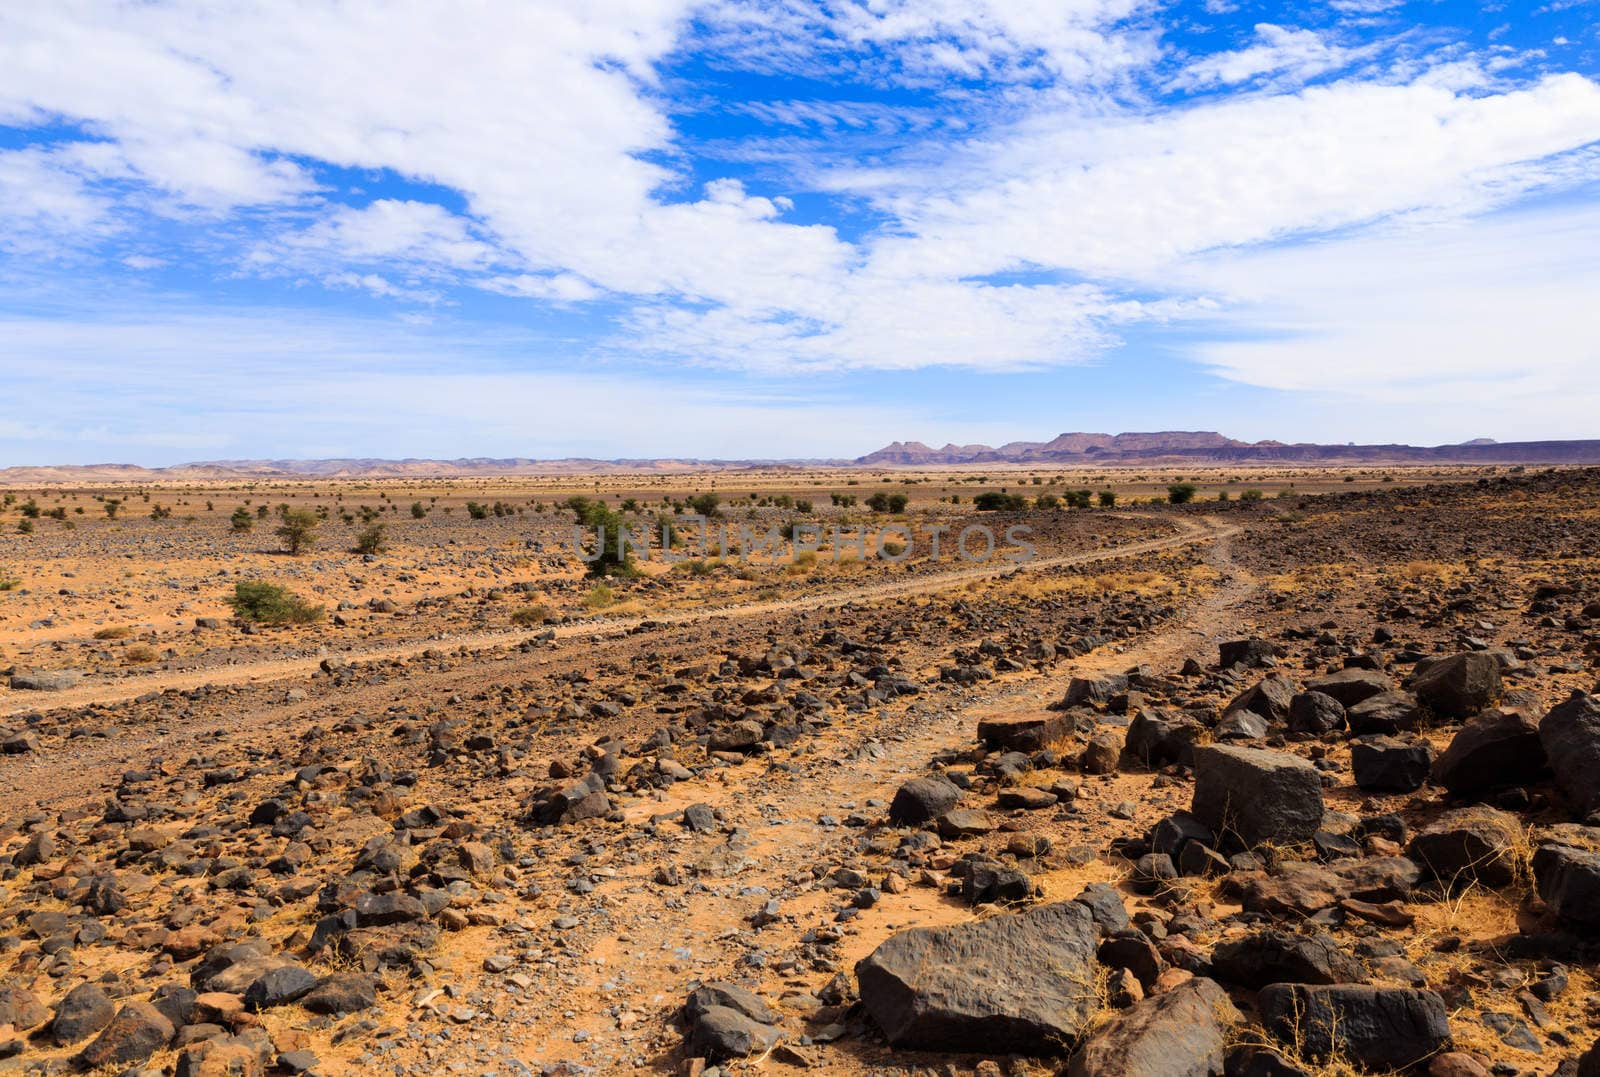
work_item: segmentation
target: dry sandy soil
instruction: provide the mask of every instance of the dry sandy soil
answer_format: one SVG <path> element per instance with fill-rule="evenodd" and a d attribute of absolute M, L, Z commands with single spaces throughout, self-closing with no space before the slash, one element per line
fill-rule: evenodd
<path fill-rule="evenodd" d="M 1600 667 L 1600 472 L 1245 472 L 1241 473 L 794 473 L 451 483 L 388 482 L 13 490 L 0 525 L 0 819 L 0 1072 L 472 1074 L 686 1072 L 1222 1074 L 1386 1072 L 1574 1074 L 1596 1036 L 1600 823 L 1600 722 L 1568 721 Z M 570 552 L 569 495 L 600 498 L 644 521 L 714 487 L 727 526 L 909 527 L 910 555 L 791 558 L 789 549 L 665 565 L 597 587 Z M 1098 903 L 1076 997 L 1049 1002 L 1051 958 L 1020 962 L 999 944 L 936 935 L 900 985 L 885 987 L 881 946 L 913 927 L 1024 932 L 1034 911 Z M 930 528 L 1028 526 L 1034 558 L 971 563 L 928 556 Z M 275 628 L 235 617 L 227 601 L 240 581 L 276 582 L 326 611 L 318 622 Z M 1116 508 L 973 512 L 973 493 L 1001 487 L 1030 496 L 1114 489 Z M 1303 1005 L 1285 1029 L 1264 983 L 1323 984 L 1340 1010 L 1326 1051 Z M 273 534 L 279 505 L 324 512 L 313 549 L 289 558 Z M 1249 768 L 1223 818 L 1205 820 L 1203 787 L 1235 749 Z M 1300 805 L 1321 795 L 1323 814 L 1301 834 L 1270 795 L 1284 769 Z M 950 799 L 921 821 L 901 786 L 928 777 Z M 385 550 L 348 552 L 371 521 L 385 524 Z M 1158 505 L 1168 482 L 1193 480 L 1195 504 Z M 897 517 L 864 506 L 880 490 L 910 497 Z M 896 1025 L 897 998 L 921 1008 L 921 1021 Z M 1381 1054 L 1409 1037 L 1421 1045 L 1400 1062 Z"/>

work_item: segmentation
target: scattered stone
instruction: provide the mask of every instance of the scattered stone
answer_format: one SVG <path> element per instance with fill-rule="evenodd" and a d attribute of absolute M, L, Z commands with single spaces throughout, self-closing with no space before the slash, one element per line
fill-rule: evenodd
<path fill-rule="evenodd" d="M 1420 665 L 1411 686 L 1420 703 L 1434 714 L 1445 718 L 1462 719 L 1473 716 L 1500 697 L 1502 681 L 1499 662 L 1490 654 L 1474 650 Z"/>
<path fill-rule="evenodd" d="M 1007 916 L 940 928 L 917 927 L 896 933 L 856 966 L 862 1004 L 893 1046 L 913 1049 L 1050 1055 L 1080 1036 L 1095 1007 L 1095 924 L 1086 904 L 1062 902 Z"/>
<path fill-rule="evenodd" d="M 1469 720 L 1456 734 L 1434 765 L 1433 780 L 1455 795 L 1475 795 L 1502 785 L 1520 785 L 1536 780 L 1548 765 L 1540 733 L 1540 723 L 1522 708 L 1502 707 L 1484 712 Z"/>
<path fill-rule="evenodd" d="M 1321 824 L 1323 813 L 1321 775 L 1313 766 L 1294 755 L 1260 749 L 1209 745 L 1195 749 L 1195 783 L 1190 813 L 1215 831 L 1233 833 L 1250 846 L 1268 843 L 1290 845 L 1309 840 Z"/>
<path fill-rule="evenodd" d="M 148 1002 L 127 1002 L 100 1033 L 78 1056 L 79 1064 L 86 1068 L 128 1066 L 145 1060 L 168 1045 L 176 1034 L 172 1024 L 162 1013 Z"/>
<path fill-rule="evenodd" d="M 890 805 L 888 814 L 891 821 L 901 825 L 918 825 L 936 819 L 952 809 L 962 795 L 959 788 L 942 776 L 927 776 L 909 780 L 898 789 Z"/>
<path fill-rule="evenodd" d="M 1540 735 L 1547 759 L 1555 773 L 1557 786 L 1580 819 L 1600 810 L 1600 699 L 1584 693 L 1574 693 L 1572 697 L 1552 709 L 1540 723 Z"/>
<path fill-rule="evenodd" d="M 1514 881 L 1519 866 L 1517 850 L 1523 840 L 1521 828 L 1515 816 L 1481 805 L 1446 812 L 1417 834 L 1408 845 L 1407 855 L 1432 876 L 1452 890 L 1473 881 L 1492 888 L 1504 887 Z"/>
<path fill-rule="evenodd" d="M 1262 989 L 1257 998 L 1258 1010 L 1268 1031 L 1281 1042 L 1298 1045 L 1307 1058 L 1320 1062 L 1336 1054 L 1360 1066 L 1377 1069 L 1404 1068 L 1424 1061 L 1449 1043 L 1451 1034 L 1445 1002 L 1436 993 L 1422 990 L 1345 985 L 1272 984 Z"/>
<path fill-rule="evenodd" d="M 1432 770 L 1434 758 L 1433 749 L 1426 743 L 1409 744 L 1386 736 L 1378 735 L 1361 738 L 1352 743 L 1352 765 L 1357 785 L 1364 790 L 1382 792 L 1411 792 L 1422 787 Z"/>
<path fill-rule="evenodd" d="M 1073 1055 L 1067 1071 L 1068 1077 L 1223 1077 L 1224 1057 L 1229 1030 L 1242 1018 L 1226 994 L 1213 980 L 1196 977 L 1160 994 L 1146 998 L 1108 1020 Z"/>

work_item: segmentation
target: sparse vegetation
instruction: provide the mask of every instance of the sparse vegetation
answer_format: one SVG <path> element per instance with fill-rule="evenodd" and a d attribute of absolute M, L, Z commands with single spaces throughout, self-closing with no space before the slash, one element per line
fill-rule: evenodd
<path fill-rule="evenodd" d="M 380 523 L 373 523 L 358 533 L 353 550 L 356 554 L 367 555 L 374 555 L 383 551 L 386 547 L 386 530 L 384 525 Z"/>
<path fill-rule="evenodd" d="M 297 556 L 314 545 L 319 519 L 315 513 L 307 510 L 286 510 L 281 515 L 281 522 L 275 533 L 284 543 L 286 552 L 292 556 Z"/>
<path fill-rule="evenodd" d="M 269 626 L 315 623 L 324 617 L 323 606 L 309 604 L 282 586 L 258 580 L 237 582 L 234 591 L 226 600 L 240 619 Z"/>
<path fill-rule="evenodd" d="M 1197 492 L 1195 484 L 1187 482 L 1168 484 L 1167 491 L 1167 496 L 1169 503 L 1176 505 L 1186 504 L 1192 502 Z"/>

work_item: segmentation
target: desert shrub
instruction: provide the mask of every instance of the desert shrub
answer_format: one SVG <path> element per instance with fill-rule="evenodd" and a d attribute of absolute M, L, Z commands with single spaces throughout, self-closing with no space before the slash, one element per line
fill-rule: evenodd
<path fill-rule="evenodd" d="M 1256 488 L 1250 488 L 1241 492 L 1240 497 L 1240 501 L 1251 502 L 1255 502 L 1263 499 L 1263 491 Z"/>
<path fill-rule="evenodd" d="M 714 491 L 689 497 L 686 501 L 687 506 L 697 515 L 703 516 L 709 519 L 717 517 L 719 513 L 720 497 Z"/>
<path fill-rule="evenodd" d="M 297 555 L 314 545 L 318 523 L 318 518 L 315 513 L 305 510 L 290 510 L 282 513 L 282 522 L 274 533 L 284 541 L 286 552 L 292 555 Z"/>
<path fill-rule="evenodd" d="M 1229 492 L 1225 489 L 1218 491 L 1217 501 L 1222 502 L 1228 502 L 1230 498 Z"/>
<path fill-rule="evenodd" d="M 154 647 L 144 644 L 128 647 L 124 653 L 126 660 L 130 663 L 141 664 L 157 661 L 159 656 Z"/>
<path fill-rule="evenodd" d="M 585 607 L 591 609 L 602 609 L 614 603 L 615 597 L 613 589 L 604 581 L 596 584 L 584 598 Z"/>
<path fill-rule="evenodd" d="M 855 495 L 850 495 L 838 493 L 832 493 L 830 496 L 832 503 L 835 507 L 853 507 L 856 503 L 857 499 Z"/>
<path fill-rule="evenodd" d="M 681 562 L 679 566 L 686 574 L 695 577 L 705 577 L 710 576 L 715 568 L 714 564 L 704 559 L 695 558 Z"/>
<path fill-rule="evenodd" d="M 537 604 L 520 608 L 512 613 L 510 619 L 514 625 L 525 627 L 542 624 L 552 616 L 551 611 L 546 605 Z"/>
<path fill-rule="evenodd" d="M 240 619 L 267 625 L 304 624 L 316 622 L 324 616 L 324 607 L 307 603 L 282 586 L 258 580 L 236 582 L 233 595 L 225 599 Z"/>
<path fill-rule="evenodd" d="M 810 514 L 814 512 L 814 506 L 812 501 L 807 499 L 795 499 L 794 504 L 795 510 L 803 514 Z"/>
<path fill-rule="evenodd" d="M 18 533 L 26 535 L 34 533 L 35 525 L 33 518 L 24 518 L 19 521 L 17 529 Z"/>
<path fill-rule="evenodd" d="M 35 519 L 40 516 L 41 510 L 34 498 L 30 497 L 19 506 L 19 510 L 22 516 L 26 519 Z"/>
<path fill-rule="evenodd" d="M 1171 484 L 1167 487 L 1169 504 L 1185 504 L 1192 501 L 1197 491 L 1196 486 L 1192 483 L 1185 482 Z"/>
<path fill-rule="evenodd" d="M 105 499 L 103 506 L 106 516 L 111 519 L 115 519 L 122 504 L 121 499 Z"/>
<path fill-rule="evenodd" d="M 425 518 L 428 512 L 420 500 L 412 503 L 410 510 L 411 517 L 419 520 Z"/>
<path fill-rule="evenodd" d="M 235 532 L 248 532 L 253 528 L 254 519 L 248 508 L 240 505 L 230 516 L 231 529 Z"/>
<path fill-rule="evenodd" d="M 1066 492 L 1064 496 L 1068 505 L 1076 509 L 1088 509 L 1091 505 L 1093 495 L 1089 489 L 1074 489 Z"/>
<path fill-rule="evenodd" d="M 908 503 L 908 498 L 906 494 L 881 491 L 870 496 L 867 500 L 866 505 L 875 512 L 897 514 L 903 513 Z"/>
<path fill-rule="evenodd" d="M 476 501 L 468 501 L 465 506 L 470 518 L 474 520 L 482 520 L 488 517 L 489 511 L 487 507 Z"/>
<path fill-rule="evenodd" d="M 266 519 L 269 514 L 269 509 L 267 505 L 264 504 L 257 507 L 256 514 L 258 519 Z"/>
<path fill-rule="evenodd" d="M 0 592 L 12 591 L 19 589 L 21 585 L 20 580 L 6 575 L 0 571 Z"/>
<path fill-rule="evenodd" d="M 906 549 L 906 545 L 904 543 L 892 540 L 886 540 L 881 543 L 879 549 L 880 556 L 886 558 L 894 558 L 898 557 L 904 553 Z"/>
<path fill-rule="evenodd" d="M 355 553 L 365 555 L 377 554 L 385 550 L 386 535 L 385 526 L 380 523 L 373 523 L 358 533 L 354 548 Z"/>
<path fill-rule="evenodd" d="M 624 557 L 623 535 L 624 523 L 621 515 L 603 502 L 580 496 L 573 496 L 567 500 L 567 506 L 577 517 L 579 523 L 592 532 L 592 543 L 586 552 L 592 558 L 586 562 L 586 574 L 592 577 L 623 576 L 636 575 L 638 571 L 630 552 Z"/>
<path fill-rule="evenodd" d="M 1035 508 L 1047 510 L 1057 508 L 1062 500 L 1055 495 L 1051 494 L 1040 494 L 1035 497 L 1034 502 Z M 1068 505 L 1072 504 L 1070 491 L 1068 497 Z"/>
<path fill-rule="evenodd" d="M 1025 496 L 990 490 L 976 495 L 972 501 L 977 511 L 1016 511 L 1026 509 L 1029 502 Z"/>
<path fill-rule="evenodd" d="M 172 515 L 172 510 L 158 503 L 153 506 L 149 515 L 152 520 L 160 520 L 168 518 Z"/>
<path fill-rule="evenodd" d="M 132 635 L 132 629 L 125 626 L 112 626 L 97 630 L 93 634 L 93 638 L 98 641 L 109 641 L 125 639 Z"/>

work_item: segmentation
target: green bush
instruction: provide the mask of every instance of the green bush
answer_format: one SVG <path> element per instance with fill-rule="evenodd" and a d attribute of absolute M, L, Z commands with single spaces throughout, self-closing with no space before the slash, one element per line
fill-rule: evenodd
<path fill-rule="evenodd" d="M 1250 488 L 1241 492 L 1240 497 L 1240 501 L 1251 502 L 1255 502 L 1263 499 L 1263 491 L 1256 488 Z"/>
<path fill-rule="evenodd" d="M 720 496 L 714 492 L 695 495 L 687 499 L 687 505 L 692 509 L 694 514 L 709 518 L 716 518 L 719 514 Z"/>
<path fill-rule="evenodd" d="M 373 523 L 358 533 L 354 549 L 355 553 L 365 555 L 377 554 L 384 550 L 386 537 L 385 526 L 380 523 Z"/>
<path fill-rule="evenodd" d="M 908 503 L 908 498 L 906 494 L 881 491 L 870 496 L 866 501 L 866 505 L 875 512 L 894 514 L 898 515 L 904 511 Z"/>
<path fill-rule="evenodd" d="M 263 581 L 241 581 L 235 584 L 234 594 L 226 600 L 240 619 L 267 625 L 305 624 L 321 620 L 324 614 L 323 606 L 306 603 L 284 587 Z"/>
<path fill-rule="evenodd" d="M 284 541 L 286 552 L 292 555 L 298 555 L 314 545 L 319 520 L 316 514 L 307 510 L 290 510 L 282 512 L 282 523 L 275 531 L 276 536 Z"/>
<path fill-rule="evenodd" d="M 251 513 L 247 507 L 239 506 L 230 516 L 231 529 L 235 532 L 248 532 L 253 528 L 254 520 Z"/>
<path fill-rule="evenodd" d="M 1021 495 L 991 490 L 974 496 L 973 503 L 978 511 L 1020 511 L 1028 508 L 1028 499 Z"/>
<path fill-rule="evenodd" d="M 1173 483 L 1167 487 L 1169 503 L 1177 505 L 1191 502 L 1196 494 L 1197 489 L 1194 483 Z"/>
<path fill-rule="evenodd" d="M 465 506 L 471 519 L 476 520 L 482 520 L 488 517 L 489 511 L 487 507 L 475 501 L 468 501 Z"/>
<path fill-rule="evenodd" d="M 634 576 L 638 571 L 630 552 L 624 557 L 623 535 L 624 525 L 622 516 L 604 503 L 580 496 L 573 496 L 567 500 L 567 507 L 574 512 L 578 522 L 593 533 L 593 543 L 587 552 L 593 558 L 586 563 L 586 575 L 601 578 L 608 576 Z"/>
<path fill-rule="evenodd" d="M 1099 492 L 1098 497 L 1099 505 L 1103 508 L 1113 508 L 1116 504 L 1117 496 L 1114 491 L 1108 490 Z"/>
<path fill-rule="evenodd" d="M 421 520 L 426 517 L 427 511 L 420 501 L 415 501 L 411 506 L 410 511 L 412 518 Z"/>

